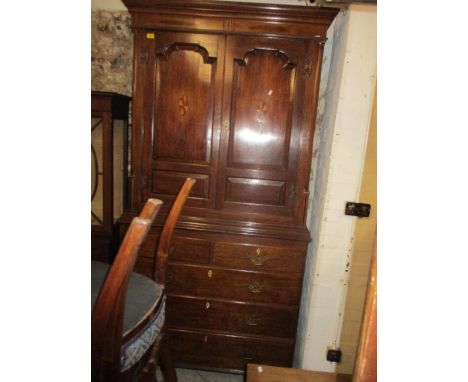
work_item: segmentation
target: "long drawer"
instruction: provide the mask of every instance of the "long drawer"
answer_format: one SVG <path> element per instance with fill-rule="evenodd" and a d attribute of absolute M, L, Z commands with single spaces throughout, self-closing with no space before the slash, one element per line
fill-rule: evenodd
<path fill-rule="evenodd" d="M 256 304 L 239 303 L 197 298 L 188 298 L 176 296 L 169 296 L 167 304 L 167 322 L 170 327 L 201 329 L 258 335 L 292 338 L 295 336 L 298 308 L 285 308 L 274 306 L 268 306 Z"/>
<path fill-rule="evenodd" d="M 300 298 L 302 279 L 300 274 L 292 273 L 265 273 L 226 269 L 207 266 L 197 266 L 171 262 L 168 266 L 166 281 L 167 293 L 174 295 L 181 295 L 220 298 L 244 301 L 298 305 Z"/>
<path fill-rule="evenodd" d="M 262 339 L 243 336 L 234 336 L 193 331 L 169 329 L 169 341 L 172 355 L 176 365 L 195 365 L 198 367 L 206 367 L 230 370 L 244 370 L 247 363 L 255 363 L 282 366 L 291 366 L 293 354 L 294 342 L 291 340 L 276 340 Z"/>

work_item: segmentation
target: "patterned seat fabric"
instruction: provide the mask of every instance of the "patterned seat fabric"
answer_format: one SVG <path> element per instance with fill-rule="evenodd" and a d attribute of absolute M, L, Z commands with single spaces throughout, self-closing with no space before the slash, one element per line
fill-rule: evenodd
<path fill-rule="evenodd" d="M 123 332 L 124 335 L 129 332 L 144 320 L 151 311 L 155 308 L 162 296 L 162 290 L 152 279 L 136 273 L 132 273 L 130 280 L 126 298 L 124 315 Z M 164 323 L 165 315 L 165 297 L 157 312 L 145 326 L 141 329 L 139 334 L 135 335 L 132 340 L 122 345 L 121 366 L 121 371 L 125 371 L 136 363 L 145 353 L 154 342 Z M 104 263 L 92 261 L 91 282 L 92 291 L 91 296 L 91 304 L 93 309 L 98 295 L 106 277 L 110 266 Z"/>
<path fill-rule="evenodd" d="M 164 295 L 162 303 L 156 314 L 152 318 L 148 324 L 143 328 L 139 334 L 123 345 L 121 357 L 121 372 L 125 371 L 138 362 L 155 341 L 164 324 L 165 318 L 165 297 Z"/>

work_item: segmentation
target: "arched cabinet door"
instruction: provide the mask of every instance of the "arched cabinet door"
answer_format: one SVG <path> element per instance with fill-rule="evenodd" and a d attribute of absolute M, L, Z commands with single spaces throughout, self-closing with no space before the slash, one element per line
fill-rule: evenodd
<path fill-rule="evenodd" d="M 215 198 L 219 143 L 224 45 L 225 37 L 205 34 L 153 31 L 155 32 L 142 31 L 140 53 L 134 65 L 140 68 L 135 80 L 136 86 L 146 90 L 140 93 L 146 95 L 146 99 L 139 99 L 141 110 L 135 123 L 141 123 L 141 131 L 137 125 L 133 131 L 144 132 L 143 145 L 137 155 L 142 156 L 141 169 L 144 190 L 141 202 L 148 197 L 156 197 L 166 201 L 173 200 L 186 177 L 196 178 L 197 182 L 192 191 L 187 205 L 192 207 L 213 208 Z M 144 73 L 140 82 L 138 73 Z M 139 105 L 135 105 L 137 111 Z"/>
<path fill-rule="evenodd" d="M 221 210 L 231 213 L 249 214 L 290 223 L 302 220 L 302 216 L 296 216 L 305 200 L 304 193 L 307 187 L 301 179 L 309 167 L 302 164 L 301 148 L 304 137 L 310 135 L 312 124 L 304 119 L 304 107 L 314 107 L 305 103 L 311 82 L 307 79 L 310 59 L 317 51 L 311 50 L 312 42 L 298 39 L 233 36 L 228 36 L 226 46 L 223 112 L 223 129 L 221 135 L 220 171 L 218 178 L 218 190 L 217 205 Z"/>

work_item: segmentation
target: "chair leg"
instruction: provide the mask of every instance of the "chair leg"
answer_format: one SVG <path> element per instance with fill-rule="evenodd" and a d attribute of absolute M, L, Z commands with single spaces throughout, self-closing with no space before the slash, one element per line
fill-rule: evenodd
<path fill-rule="evenodd" d="M 177 382 L 177 377 L 172 357 L 169 347 L 168 338 L 166 331 L 164 334 L 161 344 L 160 353 L 160 365 L 162 373 L 164 378 L 164 382 Z"/>
<path fill-rule="evenodd" d="M 158 337 L 150 350 L 149 357 L 145 366 L 140 375 L 136 380 L 138 382 L 157 382 L 156 373 L 157 364 L 157 360 L 159 359 L 161 343 L 162 338 L 159 335 Z"/>

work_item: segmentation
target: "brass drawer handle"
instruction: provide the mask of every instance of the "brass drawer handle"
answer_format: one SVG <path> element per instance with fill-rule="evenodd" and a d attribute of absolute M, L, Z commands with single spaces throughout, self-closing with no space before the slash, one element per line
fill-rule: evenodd
<path fill-rule="evenodd" d="M 264 285 L 258 282 L 253 282 L 255 283 L 249 284 L 248 289 L 253 293 L 259 293 L 263 291 L 264 287 Z"/>
<path fill-rule="evenodd" d="M 258 247 L 255 254 L 248 253 L 247 256 L 253 265 L 259 266 L 263 265 L 266 259 L 266 257 L 261 253 L 261 249 L 259 248 Z"/>
<path fill-rule="evenodd" d="M 248 325 L 252 326 L 256 326 L 260 324 L 262 320 L 262 319 L 254 314 L 248 314 L 245 316 L 245 320 Z"/>

